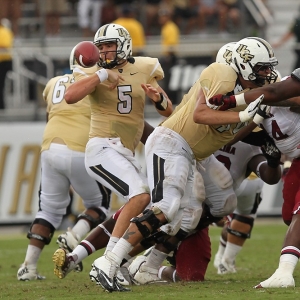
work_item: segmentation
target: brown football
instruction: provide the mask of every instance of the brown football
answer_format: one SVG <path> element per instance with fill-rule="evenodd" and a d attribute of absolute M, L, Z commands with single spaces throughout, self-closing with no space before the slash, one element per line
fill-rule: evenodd
<path fill-rule="evenodd" d="M 74 55 L 76 60 L 79 65 L 86 68 L 94 66 L 99 60 L 99 51 L 98 49 L 92 42 L 88 41 L 83 41 L 78 44 L 75 49 Z"/>

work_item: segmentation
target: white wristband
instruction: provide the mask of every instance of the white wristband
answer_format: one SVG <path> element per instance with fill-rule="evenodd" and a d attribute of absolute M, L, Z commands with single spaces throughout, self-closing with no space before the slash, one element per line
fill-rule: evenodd
<path fill-rule="evenodd" d="M 237 106 L 239 106 L 247 104 L 245 101 L 244 94 L 245 93 L 241 93 L 243 94 L 235 95 L 236 105 Z"/>
<path fill-rule="evenodd" d="M 239 115 L 240 122 L 246 122 L 250 120 L 251 119 L 248 114 L 248 113 L 244 111 L 240 111 L 239 114 Z"/>
<path fill-rule="evenodd" d="M 98 75 L 96 76 L 98 76 L 101 83 L 108 79 L 108 73 L 106 69 L 101 69 L 97 71 L 94 73 Z"/>

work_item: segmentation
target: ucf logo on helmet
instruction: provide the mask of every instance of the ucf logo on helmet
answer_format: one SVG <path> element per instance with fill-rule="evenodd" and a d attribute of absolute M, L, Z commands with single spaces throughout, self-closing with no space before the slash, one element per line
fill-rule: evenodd
<path fill-rule="evenodd" d="M 128 38 L 128 33 L 122 28 L 117 28 L 117 29 L 119 36 L 126 38 Z"/>
<path fill-rule="evenodd" d="M 227 64 L 231 64 L 230 63 L 232 59 L 232 51 L 228 49 L 227 48 L 223 56 L 223 57 Z"/>
<path fill-rule="evenodd" d="M 250 52 L 247 46 L 242 44 L 240 45 L 239 46 L 236 51 L 240 56 L 243 60 L 244 63 L 246 63 L 250 61 L 254 58 L 254 55 L 250 54 Z"/>

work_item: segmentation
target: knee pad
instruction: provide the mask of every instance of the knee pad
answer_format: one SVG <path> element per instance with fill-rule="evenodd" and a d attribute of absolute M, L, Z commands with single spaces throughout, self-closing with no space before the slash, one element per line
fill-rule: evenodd
<path fill-rule="evenodd" d="M 30 239 L 32 238 L 41 241 L 47 245 L 51 242 L 55 229 L 53 225 L 47 221 L 46 220 L 37 218 L 33 221 L 27 234 L 27 238 Z M 50 233 L 49 237 L 45 237 L 38 234 L 32 233 L 32 231 L 31 230 L 34 224 L 39 224 L 46 227 L 50 229 Z"/>
<path fill-rule="evenodd" d="M 163 240 L 164 236 L 167 234 L 162 231 L 156 231 L 149 236 L 143 239 L 140 243 L 145 249 L 149 249 L 151 247 L 156 243 L 161 243 Z"/>
<path fill-rule="evenodd" d="M 106 214 L 99 208 L 95 207 L 92 207 L 88 209 L 88 210 L 92 210 L 96 212 L 98 215 L 98 217 L 97 218 L 93 218 L 93 217 L 87 214 L 86 215 L 86 210 L 82 213 L 77 216 L 77 221 L 81 219 L 84 219 L 89 221 L 91 225 L 91 229 L 93 229 L 103 222 L 106 218 Z"/>
<path fill-rule="evenodd" d="M 144 211 L 142 216 L 140 217 L 135 217 L 130 220 L 130 222 L 135 223 L 138 229 L 141 233 L 144 238 L 148 237 L 149 236 L 151 232 L 146 225 L 142 224 L 143 221 L 145 221 L 151 226 L 152 230 L 152 231 L 156 231 L 160 226 L 160 220 L 157 218 L 152 210 L 147 209 L 147 210 Z"/>
<path fill-rule="evenodd" d="M 239 231 L 231 229 L 230 226 L 230 224 L 227 228 L 227 232 L 238 237 L 244 238 L 245 239 L 250 238 L 252 229 L 253 227 L 254 220 L 253 218 L 249 218 L 241 215 L 233 214 L 233 216 L 232 220 L 236 220 L 242 223 L 244 223 L 250 225 L 250 229 L 249 233 L 243 233 Z"/>

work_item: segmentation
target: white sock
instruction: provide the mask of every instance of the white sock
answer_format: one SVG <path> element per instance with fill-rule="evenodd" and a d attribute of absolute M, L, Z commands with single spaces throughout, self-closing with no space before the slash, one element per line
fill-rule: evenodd
<path fill-rule="evenodd" d="M 32 245 L 28 245 L 28 246 L 25 259 L 24 264 L 31 267 L 36 268 L 38 260 L 42 251 L 43 250 L 37 247 Z"/>
<path fill-rule="evenodd" d="M 292 254 L 284 254 L 280 256 L 280 258 L 278 270 L 282 271 L 286 273 L 293 274 L 295 268 L 298 262 L 298 257 Z"/>
<path fill-rule="evenodd" d="M 111 251 L 120 239 L 117 237 L 115 237 L 111 236 L 108 243 L 106 247 L 106 249 L 104 254 L 106 254 L 106 253 L 108 250 Z"/>
<path fill-rule="evenodd" d="M 225 241 L 224 240 L 222 237 L 220 237 L 218 250 L 216 254 L 217 255 L 221 257 L 222 257 L 225 251 L 227 242 Z"/>
<path fill-rule="evenodd" d="M 133 247 L 128 241 L 121 237 L 115 246 L 111 251 L 112 252 L 115 254 L 116 254 L 120 261 L 116 262 L 119 264 L 121 263 L 123 259 L 133 248 Z"/>
<path fill-rule="evenodd" d="M 89 242 L 85 240 L 84 239 L 81 243 L 85 245 L 86 246 L 81 245 L 81 244 L 76 247 L 72 252 L 71 254 L 73 258 L 75 263 L 79 263 L 80 262 L 87 257 L 96 251 L 95 247 Z"/>
<path fill-rule="evenodd" d="M 165 259 L 168 255 L 168 254 L 162 252 L 154 248 L 153 248 L 149 255 L 148 254 L 147 259 L 144 265 L 158 270 L 161 265 Z"/>
<path fill-rule="evenodd" d="M 77 240 L 80 241 L 83 239 L 90 230 L 91 229 L 89 224 L 86 220 L 82 219 L 80 219 L 74 226 L 71 230 L 75 235 Z"/>
<path fill-rule="evenodd" d="M 242 247 L 232 243 L 228 242 L 227 243 L 226 248 L 223 255 L 222 260 L 224 260 L 229 264 L 233 264 L 235 263 L 235 259 L 238 253 L 241 251 Z"/>

